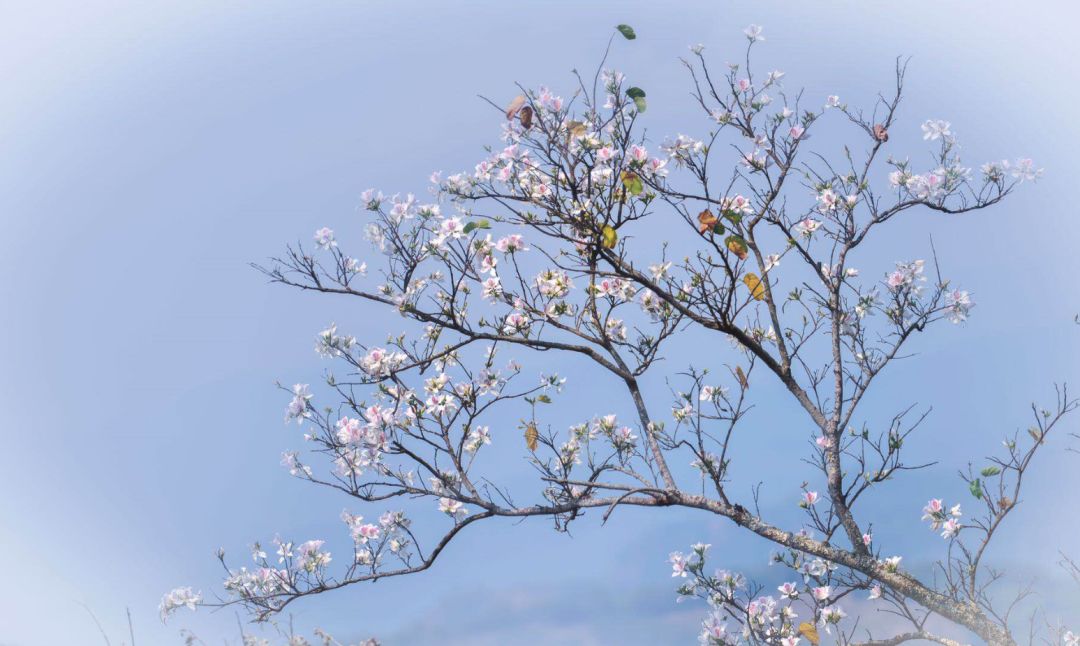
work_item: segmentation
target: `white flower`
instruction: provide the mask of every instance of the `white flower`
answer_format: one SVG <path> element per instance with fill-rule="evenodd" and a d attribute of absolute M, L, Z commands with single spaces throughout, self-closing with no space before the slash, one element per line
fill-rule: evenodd
<path fill-rule="evenodd" d="M 477 452 L 481 446 L 491 444 L 491 440 L 488 426 L 478 426 L 471 431 L 464 445 L 464 449 L 468 452 Z"/>
<path fill-rule="evenodd" d="M 292 387 L 293 397 L 287 408 L 285 418 L 285 424 L 295 419 L 299 425 L 305 418 L 309 417 L 308 402 L 312 397 L 308 384 L 296 384 Z"/>
<path fill-rule="evenodd" d="M 743 32 L 750 42 L 763 41 L 766 39 L 762 35 L 763 28 L 755 24 L 752 24 L 743 30 Z"/>
<path fill-rule="evenodd" d="M 315 231 L 314 238 L 317 245 L 322 249 L 327 250 L 337 246 L 335 239 L 333 230 L 327 227 L 323 227 Z"/>
<path fill-rule="evenodd" d="M 404 353 L 398 352 L 391 352 L 384 349 L 376 347 L 371 349 L 366 356 L 360 360 L 360 366 L 369 376 L 376 377 L 385 377 L 390 375 L 392 371 L 400 367 L 409 358 Z"/>
<path fill-rule="evenodd" d="M 954 323 L 960 323 L 966 320 L 967 317 L 974 305 L 967 291 L 954 290 L 947 293 L 945 299 L 947 315 L 950 321 Z"/>
<path fill-rule="evenodd" d="M 821 227 L 821 222 L 810 218 L 806 218 L 795 225 L 795 229 L 804 237 L 810 237 L 817 230 Z"/>
<path fill-rule="evenodd" d="M 768 272 L 772 269 L 780 264 L 780 260 L 781 256 L 778 254 L 770 254 L 765 257 L 765 262 L 763 270 L 764 274 Z"/>
<path fill-rule="evenodd" d="M 361 275 L 361 276 L 366 275 L 367 269 L 366 262 L 363 262 L 355 258 L 348 258 L 345 262 L 345 268 L 348 272 Z"/>
<path fill-rule="evenodd" d="M 728 388 L 711 386 L 706 385 L 701 387 L 699 398 L 700 401 L 713 401 L 719 396 L 725 396 Z"/>
<path fill-rule="evenodd" d="M 163 623 L 167 621 L 168 617 L 178 608 L 185 607 L 194 611 L 196 607 L 202 600 L 201 593 L 194 593 L 190 587 L 183 587 L 175 589 L 164 595 L 160 603 L 159 608 L 161 619 Z"/>
<path fill-rule="evenodd" d="M 331 562 L 331 554 L 321 549 L 324 544 L 324 540 L 309 540 L 297 547 L 295 564 L 297 568 L 312 573 L 324 568 Z"/>
<path fill-rule="evenodd" d="M 923 132 L 923 139 L 932 141 L 944 137 L 948 140 L 952 135 L 950 128 L 951 124 L 946 121 L 938 119 L 939 120 L 928 120 L 923 123 L 921 127 Z"/>
<path fill-rule="evenodd" d="M 900 556 L 893 556 L 886 558 L 883 562 L 885 569 L 889 572 L 897 572 L 899 567 L 900 562 L 903 558 Z"/>
<path fill-rule="evenodd" d="M 1043 169 L 1035 169 L 1033 160 L 1029 158 L 1022 158 L 1017 160 L 1011 171 L 1013 177 L 1021 181 L 1033 181 L 1043 174 Z"/>
<path fill-rule="evenodd" d="M 439 499 L 439 511 L 447 514 L 453 517 L 463 516 L 467 515 L 468 510 L 464 508 L 463 504 L 459 501 L 444 497 Z"/>
<path fill-rule="evenodd" d="M 672 265 L 671 261 L 662 263 L 654 264 L 649 266 L 649 271 L 651 276 L 654 281 L 659 281 L 667 275 Z"/>

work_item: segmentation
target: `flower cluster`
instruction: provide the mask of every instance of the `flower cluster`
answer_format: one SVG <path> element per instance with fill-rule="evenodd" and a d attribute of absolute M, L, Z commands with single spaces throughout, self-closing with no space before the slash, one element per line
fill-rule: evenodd
<path fill-rule="evenodd" d="M 387 511 L 380 516 L 377 523 L 364 522 L 363 516 L 351 514 L 347 510 L 342 512 L 341 518 L 348 528 L 354 544 L 354 559 L 357 564 L 368 567 L 373 571 L 377 570 L 385 555 L 396 557 L 399 561 L 406 562 L 410 553 L 411 540 L 408 530 L 412 522 L 402 511 Z"/>
<path fill-rule="evenodd" d="M 171 614 L 180 608 L 185 607 L 191 610 L 195 610 L 197 605 L 201 603 L 202 599 L 201 593 L 193 592 L 192 587 L 179 587 L 165 594 L 160 602 L 159 609 L 161 619 L 164 623 Z"/>
<path fill-rule="evenodd" d="M 931 499 L 923 509 L 922 520 L 929 521 L 932 530 L 936 531 L 940 529 L 942 537 L 947 539 L 955 537 L 962 528 L 959 519 L 962 515 L 961 506 L 957 504 L 947 510 L 941 499 Z"/>

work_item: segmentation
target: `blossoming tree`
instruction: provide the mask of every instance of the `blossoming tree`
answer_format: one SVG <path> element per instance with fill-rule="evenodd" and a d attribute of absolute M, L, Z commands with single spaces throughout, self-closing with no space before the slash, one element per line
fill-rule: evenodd
<path fill-rule="evenodd" d="M 565 99 L 546 89 L 523 89 L 501 116 L 503 143 L 466 173 L 433 176 L 432 200 L 366 191 L 367 237 L 377 253 L 354 259 L 328 227 L 316 231 L 314 249 L 299 245 L 261 270 L 277 284 L 352 298 L 399 313 L 415 331 L 369 346 L 332 326 L 318 335 L 317 352 L 340 363 L 348 375 L 326 379 L 333 406 L 321 407 L 307 385 L 294 385 L 285 420 L 302 424 L 309 450 L 283 455 L 290 474 L 375 507 L 341 515 L 352 540 L 351 554 L 332 558 L 323 539 L 254 549 L 255 567 L 226 567 L 225 592 L 215 601 L 182 587 L 162 599 L 163 616 L 181 606 L 241 604 L 263 620 L 298 600 L 359 583 L 426 571 L 462 530 L 502 518 L 548 517 L 560 531 L 592 509 L 606 519 L 618 506 L 694 508 L 726 519 L 772 546 L 774 563 L 790 569 L 790 580 L 774 591 L 727 570 L 709 573 L 705 543 L 669 556 L 679 595 L 707 601 L 702 643 L 818 644 L 825 633 L 844 643 L 893 644 L 919 639 L 951 644 L 972 634 L 991 644 L 1013 644 L 1012 601 L 994 587 L 1001 574 L 985 564 L 986 548 L 1017 504 L 1025 473 L 1055 427 L 1077 404 L 1062 387 L 1049 410 L 1034 407 L 1031 431 L 1009 438 L 1001 454 L 963 473 L 968 502 L 930 500 L 922 517 L 945 541 L 938 577 L 918 578 L 872 536 L 864 495 L 914 468 L 904 451 L 921 418 L 902 410 L 881 431 L 869 431 L 859 408 L 875 380 L 919 335 L 942 321 L 961 324 L 974 306 L 968 294 L 940 275 L 934 260 L 855 268 L 856 251 L 890 223 L 920 209 L 953 215 L 990 207 L 1039 174 L 1030 160 L 987 163 L 977 173 L 963 166 L 949 122 L 928 119 L 920 128 L 931 149 L 928 163 L 912 164 L 886 154 L 902 93 L 904 67 L 898 64 L 894 88 L 866 114 L 833 97 L 812 104 L 782 89 L 782 72 L 754 73 L 750 58 L 762 30 L 751 26 L 744 64 L 710 67 L 699 45 L 686 61 L 694 101 L 702 113 L 701 138 L 680 135 L 659 145 L 641 134 L 647 93 L 603 66 Z M 774 380 L 803 413 L 812 431 L 806 457 L 819 475 L 790 497 L 806 514 L 801 527 L 780 527 L 730 486 L 729 469 L 740 459 L 731 442 L 752 407 L 751 381 Z M 530 377 L 521 363 L 534 351 L 575 355 L 608 377 L 634 412 L 631 420 L 602 411 L 565 431 L 547 427 L 543 417 L 565 381 L 557 376 Z M 669 341 L 693 330 L 732 347 L 720 379 L 708 369 L 721 361 L 702 353 L 701 365 L 666 374 L 677 386 L 672 393 L 649 392 L 643 377 L 657 373 Z M 485 449 L 494 442 L 515 442 L 536 472 L 537 492 L 524 504 L 485 474 Z M 869 599 L 908 624 L 902 632 L 869 635 L 843 607 L 856 598 Z M 807 139 L 824 118 L 848 123 L 853 140 L 807 155 Z M 430 517 L 413 518 L 393 508 L 401 499 L 430 499 Z M 959 637 L 932 633 L 927 626 L 950 623 Z M 1062 627 L 1051 638 L 1077 643 Z M 612 38 L 637 36 L 622 24 Z"/>

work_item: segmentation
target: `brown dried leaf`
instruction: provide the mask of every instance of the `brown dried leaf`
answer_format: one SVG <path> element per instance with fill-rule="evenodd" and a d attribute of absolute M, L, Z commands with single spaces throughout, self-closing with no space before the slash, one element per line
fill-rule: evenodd
<path fill-rule="evenodd" d="M 699 233 L 703 234 L 712 229 L 718 221 L 718 218 L 709 210 L 707 209 L 698 214 L 699 228 Z"/>
<path fill-rule="evenodd" d="M 525 105 L 526 101 L 526 97 L 523 95 L 517 95 L 509 105 L 506 110 L 506 116 L 508 120 L 512 120 Z"/>
<path fill-rule="evenodd" d="M 873 135 L 876 140 L 882 142 L 887 142 L 889 138 L 888 132 L 884 125 L 880 124 L 873 125 Z"/>
<path fill-rule="evenodd" d="M 581 137 L 585 135 L 587 131 L 586 124 L 582 122 L 573 120 L 568 120 L 566 124 L 568 131 L 569 137 Z"/>

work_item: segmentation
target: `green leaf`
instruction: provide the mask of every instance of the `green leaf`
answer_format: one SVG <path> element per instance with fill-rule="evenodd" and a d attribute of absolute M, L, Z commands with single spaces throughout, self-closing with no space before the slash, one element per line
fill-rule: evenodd
<path fill-rule="evenodd" d="M 645 100 L 646 94 L 640 87 L 631 87 L 626 92 L 627 96 L 633 100 L 636 108 L 639 113 L 642 113 L 646 111 L 647 105 Z"/>
<path fill-rule="evenodd" d="M 621 175 L 621 180 L 627 192 L 634 195 L 640 195 L 644 190 L 644 186 L 640 176 L 633 172 L 629 171 L 623 171 Z"/>
<path fill-rule="evenodd" d="M 969 489 L 972 495 L 977 499 L 983 499 L 983 492 L 980 479 L 975 479 L 970 482 Z"/>
<path fill-rule="evenodd" d="M 997 475 L 1001 473 L 1001 469 L 996 466 L 990 466 L 981 470 L 981 476 L 988 478 Z"/>
<path fill-rule="evenodd" d="M 551 399 L 548 395 L 544 394 L 542 394 L 537 397 L 537 401 L 541 403 L 549 404 L 553 401 Z"/>
<path fill-rule="evenodd" d="M 615 28 L 628 40 L 633 40 L 636 38 L 636 34 L 633 28 L 626 24 L 620 24 Z"/>
<path fill-rule="evenodd" d="M 472 221 L 468 223 L 464 226 L 463 231 L 466 234 L 468 234 L 475 230 L 480 229 L 491 229 L 490 222 L 486 219 L 480 219 L 482 220 Z"/>

